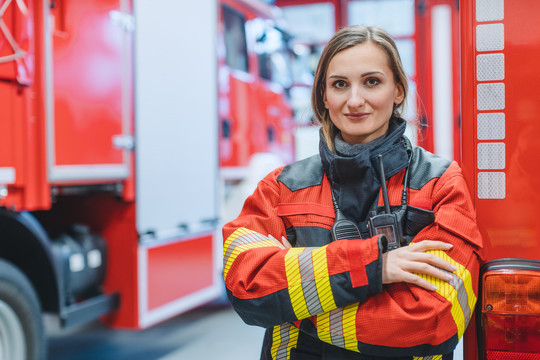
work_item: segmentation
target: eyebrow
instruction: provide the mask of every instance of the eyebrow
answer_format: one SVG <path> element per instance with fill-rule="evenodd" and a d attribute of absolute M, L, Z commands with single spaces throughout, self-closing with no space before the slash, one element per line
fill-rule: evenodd
<path fill-rule="evenodd" d="M 361 74 L 362 78 L 363 77 L 371 75 L 377 74 L 385 76 L 385 75 L 383 72 L 379 71 L 371 71 Z M 333 78 L 342 79 L 347 79 L 347 77 L 342 75 L 337 75 L 331 75 L 327 78 L 331 79 Z"/>

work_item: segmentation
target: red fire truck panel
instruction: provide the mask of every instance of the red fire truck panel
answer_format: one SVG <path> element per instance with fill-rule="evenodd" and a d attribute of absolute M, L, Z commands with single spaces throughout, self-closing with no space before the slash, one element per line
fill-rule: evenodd
<path fill-rule="evenodd" d="M 52 75 L 51 99 L 54 116 L 47 119 L 48 136 L 49 175 L 53 183 L 80 182 L 91 180 L 100 180 L 122 179 L 128 176 L 128 156 L 121 142 L 126 137 L 132 121 L 131 101 L 132 93 L 132 57 L 131 44 L 134 25 L 126 15 L 130 10 L 128 1 L 102 0 L 93 2 L 82 2 L 76 6 L 68 1 L 56 2 L 52 18 L 54 29 L 52 38 L 53 54 L 51 67 Z"/>

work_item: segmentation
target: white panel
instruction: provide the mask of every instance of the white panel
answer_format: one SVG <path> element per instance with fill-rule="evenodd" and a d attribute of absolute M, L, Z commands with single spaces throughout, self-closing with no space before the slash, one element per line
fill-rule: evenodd
<path fill-rule="evenodd" d="M 487 24 L 485 25 L 478 25 L 476 29 L 476 45 L 477 51 L 496 51 L 504 49 L 504 24 Z"/>
<path fill-rule="evenodd" d="M 0 167 L 0 184 L 11 184 L 15 182 L 16 177 L 16 173 L 14 168 L 10 167 Z"/>
<path fill-rule="evenodd" d="M 452 46 L 451 29 L 452 11 L 451 7 L 447 5 L 441 5 L 432 7 L 432 59 L 433 95 L 434 139 L 436 154 L 447 159 L 453 160 L 453 123 L 454 119 L 453 106 L 453 101 Z"/>
<path fill-rule="evenodd" d="M 154 232 L 159 238 L 173 236 L 181 232 L 191 233 L 216 226 L 203 221 L 217 218 L 217 187 L 218 171 L 217 142 L 217 58 L 216 53 L 217 1 L 182 1 L 160 0 L 149 1 L 134 0 L 134 9 L 136 21 L 135 44 L 135 86 L 136 112 L 135 116 L 136 164 L 137 227 L 140 234 Z"/>
<path fill-rule="evenodd" d="M 334 10 L 333 4 L 329 3 L 321 3 L 301 5 L 286 6 L 282 8 L 283 15 L 287 23 L 287 29 L 297 38 L 314 43 L 321 42 L 327 42 L 331 37 L 335 31 Z"/>
<path fill-rule="evenodd" d="M 477 110 L 503 110 L 505 107 L 505 83 L 490 83 L 488 84 L 477 84 Z"/>
<path fill-rule="evenodd" d="M 505 138 L 505 113 L 479 113 L 477 119 L 477 136 L 478 140 L 501 140 Z"/>
<path fill-rule="evenodd" d="M 415 29 L 415 9 L 414 0 L 364 0 L 360 1 L 348 1 L 348 6 L 347 11 L 349 25 L 375 25 L 383 28 L 393 36 L 405 36 L 414 35 Z M 390 14 L 399 14 L 399 21 L 393 16 L 387 16 Z"/>
<path fill-rule="evenodd" d="M 483 54 L 477 56 L 477 81 L 493 81 L 504 80 L 505 76 L 505 63 L 504 54 L 500 53 L 495 54 Z"/>
<path fill-rule="evenodd" d="M 504 199 L 506 195 L 506 180 L 505 173 L 499 172 L 478 172 L 478 198 L 483 199 Z"/>
<path fill-rule="evenodd" d="M 479 143 L 477 147 L 478 152 L 477 157 L 478 165 L 478 169 L 485 170 L 499 170 L 505 168 L 505 143 Z"/>
<path fill-rule="evenodd" d="M 504 0 L 476 0 L 476 19 L 478 22 L 489 21 L 498 21 L 504 19 Z"/>
<path fill-rule="evenodd" d="M 52 166 L 49 170 L 49 180 L 53 183 L 69 182 L 81 179 L 90 180 L 118 180 L 127 178 L 129 174 L 128 166 L 119 164 L 118 165 L 112 164 L 96 164 L 94 165 L 58 165 Z"/>

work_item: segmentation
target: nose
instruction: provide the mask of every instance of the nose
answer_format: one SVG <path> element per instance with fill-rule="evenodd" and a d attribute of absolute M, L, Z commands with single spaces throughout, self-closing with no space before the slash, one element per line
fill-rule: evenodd
<path fill-rule="evenodd" d="M 347 101 L 347 106 L 351 109 L 357 109 L 362 107 L 365 103 L 365 98 L 362 92 L 360 87 L 356 86 L 352 86 L 354 87 L 351 87 L 350 95 Z"/>

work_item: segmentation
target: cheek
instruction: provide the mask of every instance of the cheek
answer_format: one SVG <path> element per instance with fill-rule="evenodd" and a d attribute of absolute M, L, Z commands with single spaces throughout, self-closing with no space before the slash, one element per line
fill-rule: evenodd
<path fill-rule="evenodd" d="M 394 92 L 387 91 L 387 92 L 379 94 L 381 95 L 375 99 L 374 100 L 378 108 L 393 111 L 393 109 L 395 102 L 395 96 Z"/>
<path fill-rule="evenodd" d="M 343 103 L 343 101 L 340 96 L 332 95 L 325 98 L 325 106 L 330 112 L 338 110 L 342 107 Z"/>

